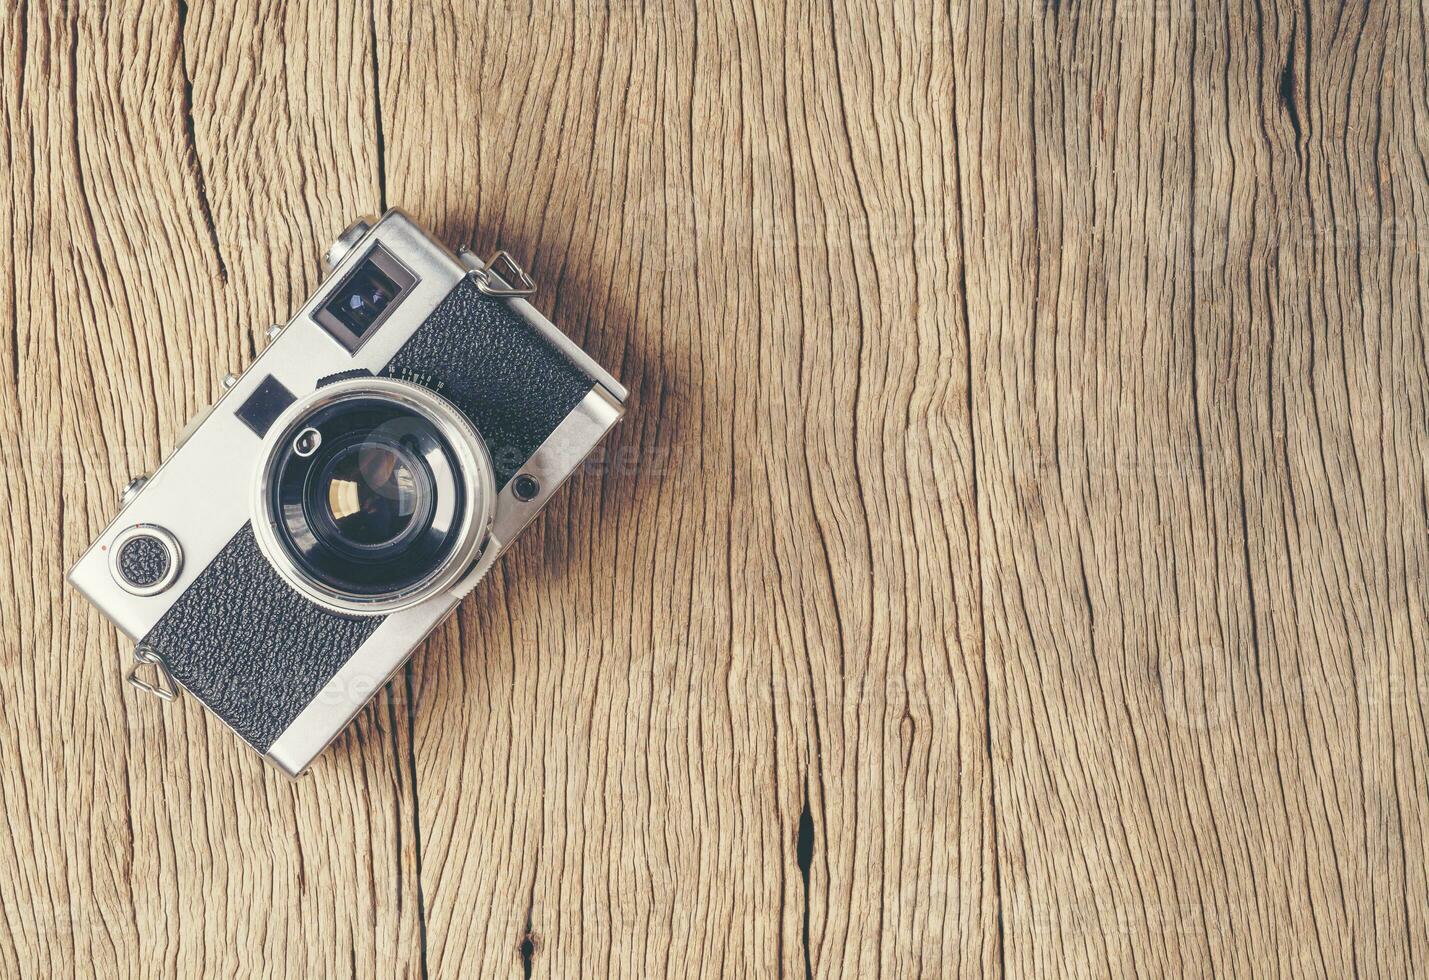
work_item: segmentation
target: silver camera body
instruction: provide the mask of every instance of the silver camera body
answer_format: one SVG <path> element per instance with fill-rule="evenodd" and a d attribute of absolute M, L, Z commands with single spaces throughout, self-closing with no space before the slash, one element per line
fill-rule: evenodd
<path fill-rule="evenodd" d="M 242 375 L 224 378 L 224 394 L 195 420 L 154 474 L 130 483 L 120 512 L 69 571 L 69 580 L 137 644 L 130 682 L 167 698 L 184 688 L 289 776 L 301 774 L 472 588 L 623 415 L 627 390 L 522 298 L 534 289 L 527 275 L 504 252 L 485 264 L 469 252 L 452 253 L 400 210 L 391 210 L 372 225 L 360 221 L 345 231 L 325 256 L 330 275 L 290 321 L 269 331 L 271 343 Z"/>

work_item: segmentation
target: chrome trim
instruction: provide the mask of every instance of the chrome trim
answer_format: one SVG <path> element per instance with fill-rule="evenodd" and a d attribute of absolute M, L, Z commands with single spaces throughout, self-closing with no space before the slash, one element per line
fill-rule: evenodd
<path fill-rule="evenodd" d="M 529 503 L 516 500 L 509 481 L 496 500 L 496 513 L 488 545 L 475 566 L 444 595 L 389 616 L 269 747 L 267 760 L 292 777 L 299 776 L 413 654 L 430 632 L 441 623 L 483 577 L 557 490 L 571 476 L 623 415 L 623 406 L 600 386 L 595 386 L 537 449 L 519 472 L 529 472 L 541 482 L 541 493 Z"/>
<path fill-rule="evenodd" d="M 260 551 L 289 586 L 314 603 L 338 614 L 364 616 L 388 614 L 415 606 L 446 591 L 466 573 L 490 533 L 496 494 L 494 470 L 484 441 L 462 412 L 430 389 L 395 378 L 359 377 L 328 384 L 289 406 L 273 424 L 263 442 L 264 459 L 254 482 L 252 526 Z M 454 468 L 465 481 L 462 498 L 467 502 L 457 534 L 457 544 L 439 567 L 419 583 L 394 595 L 375 597 L 341 591 L 309 578 L 292 558 L 280 537 L 278 517 L 271 513 L 272 481 L 277 458 L 314 411 L 334 404 L 376 396 L 402 404 L 433 423 L 455 453 Z"/>
<path fill-rule="evenodd" d="M 576 470 L 605 435 L 623 416 L 625 408 L 598 384 L 582 400 L 531 456 L 517 473 L 533 476 L 540 484 L 539 492 L 528 501 L 522 501 L 514 492 L 515 479 L 510 480 L 499 494 L 492 534 L 501 541 L 512 542 Z"/>
<path fill-rule="evenodd" d="M 138 523 L 120 532 L 114 539 L 109 551 L 109 569 L 114 581 L 125 591 L 135 596 L 142 597 L 154 596 L 169 589 L 179 577 L 183 563 L 183 553 L 179 542 L 168 530 L 157 525 Z M 134 585 L 125 578 L 119 565 L 121 553 L 125 545 L 136 537 L 150 537 L 158 541 L 168 554 L 169 564 L 164 574 L 152 584 L 145 586 Z"/>
<path fill-rule="evenodd" d="M 121 508 L 128 505 L 138 494 L 143 487 L 148 481 L 148 475 L 139 475 L 131 479 L 121 492 Z"/>
<path fill-rule="evenodd" d="M 359 219 L 344 229 L 323 255 L 323 263 L 329 269 L 334 269 L 350 256 L 355 248 L 366 236 L 372 230 L 372 226 L 366 219 Z"/>

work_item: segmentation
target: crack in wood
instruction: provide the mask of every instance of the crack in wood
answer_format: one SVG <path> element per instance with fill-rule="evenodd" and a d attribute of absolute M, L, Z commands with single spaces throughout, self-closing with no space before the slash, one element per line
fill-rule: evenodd
<path fill-rule="evenodd" d="M 1288 116 L 1296 138 L 1296 147 L 1297 155 L 1301 153 L 1300 145 L 1303 137 L 1303 132 L 1296 101 L 1294 64 L 1298 29 L 1292 28 L 1285 64 L 1280 75 L 1278 92 L 1281 104 Z"/>
<path fill-rule="evenodd" d="M 523 975 L 528 980 L 532 977 L 534 955 L 539 947 L 538 938 L 532 930 L 532 922 L 528 910 L 528 915 L 523 936 L 518 946 L 518 953 L 522 962 Z"/>
<path fill-rule="evenodd" d="M 412 675 L 413 667 L 409 660 L 404 669 L 404 687 L 407 705 L 408 739 L 407 765 L 411 782 L 411 795 L 414 856 L 419 944 L 419 960 L 421 975 L 425 979 L 429 974 L 428 947 L 428 930 L 423 883 L 423 858 L 420 813 L 418 803 L 418 774 L 415 759 L 416 731 L 416 708 Z"/>
<path fill-rule="evenodd" d="M 812 959 L 810 944 L 810 880 L 814 843 L 814 828 L 808 796 L 807 778 L 805 779 L 804 801 L 798 825 L 796 841 L 796 860 L 803 880 L 804 900 L 802 922 L 802 940 L 806 978 L 813 978 Z"/>
<path fill-rule="evenodd" d="M 195 183 L 201 216 L 217 263 L 220 282 L 228 284 L 228 270 L 223 256 L 207 190 L 205 172 L 197 146 L 193 106 L 193 86 L 188 67 L 184 37 L 188 11 L 187 0 L 179 0 L 177 8 L 178 18 L 176 34 L 177 58 L 183 81 L 182 98 L 182 110 L 185 141 L 185 152 L 189 169 Z"/>
<path fill-rule="evenodd" d="M 369 0 L 370 54 L 372 64 L 374 121 L 375 133 L 375 148 L 377 156 L 377 174 L 380 211 L 384 213 L 387 209 L 387 197 L 385 163 L 385 142 L 383 126 L 381 99 L 381 83 L 378 53 L 378 36 L 376 26 L 375 0 Z"/>

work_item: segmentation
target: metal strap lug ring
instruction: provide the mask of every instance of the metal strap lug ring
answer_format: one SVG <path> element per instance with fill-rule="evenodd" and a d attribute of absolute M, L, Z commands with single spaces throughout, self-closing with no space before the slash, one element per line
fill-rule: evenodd
<path fill-rule="evenodd" d="M 489 296 L 500 298 L 531 296 L 536 290 L 536 285 L 532 279 L 510 254 L 503 250 L 496 253 L 486 262 L 484 268 L 471 270 L 470 274 L 481 292 Z"/>
<path fill-rule="evenodd" d="M 166 702 L 173 702 L 177 698 L 178 689 L 161 656 L 150 647 L 140 643 L 134 650 L 135 664 L 126 672 L 126 682 L 143 692 L 154 696 Z M 146 680 L 138 673 L 146 667 L 152 667 L 155 679 L 153 683 Z"/>

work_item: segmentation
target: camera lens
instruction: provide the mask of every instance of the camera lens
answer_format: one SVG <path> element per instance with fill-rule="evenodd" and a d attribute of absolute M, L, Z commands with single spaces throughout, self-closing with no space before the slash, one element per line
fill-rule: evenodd
<path fill-rule="evenodd" d="M 406 609 L 447 593 L 473 570 L 490 533 L 497 492 L 489 452 L 468 418 L 438 394 L 415 383 L 366 375 L 329 381 L 288 408 L 265 438 L 265 458 L 258 474 L 254 531 L 263 554 L 289 586 L 313 603 L 345 615 L 378 615 Z"/>
<path fill-rule="evenodd" d="M 495 490 L 488 457 L 479 437 L 459 413 L 433 393 L 404 382 L 367 377 L 332 383 L 336 396 L 320 388 L 270 440 L 271 454 L 260 485 L 264 533 L 274 546 L 265 548 L 276 567 L 311 598 L 353 611 L 380 611 L 416 601 L 463 571 L 487 524 Z"/>
<path fill-rule="evenodd" d="M 360 553 L 400 543 L 430 508 L 433 487 L 429 470 L 408 449 L 388 441 L 368 439 L 339 449 L 328 461 L 314 485 L 316 492 L 308 497 L 308 508 L 319 510 L 315 524 L 334 546 Z"/>

